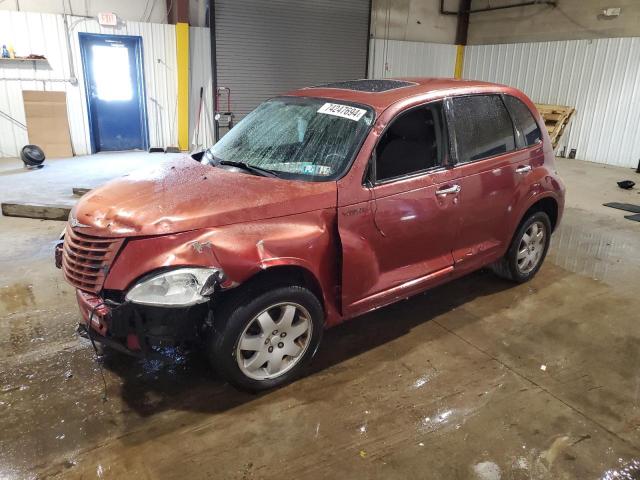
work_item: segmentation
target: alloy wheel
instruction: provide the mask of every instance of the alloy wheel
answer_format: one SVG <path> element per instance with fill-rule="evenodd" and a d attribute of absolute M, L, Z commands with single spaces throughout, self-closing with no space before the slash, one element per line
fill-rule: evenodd
<path fill-rule="evenodd" d="M 517 268 L 521 274 L 526 275 L 535 269 L 539 264 L 545 250 L 546 232 L 544 224 L 540 221 L 536 221 L 529 226 L 523 235 L 519 244 L 517 256 Z"/>
<path fill-rule="evenodd" d="M 312 332 L 312 319 L 309 313 L 303 306 L 293 303 L 279 303 L 269 307 L 258 314 L 250 321 L 240 336 L 236 349 L 236 357 L 238 365 L 243 374 L 252 379 L 261 380 L 271 379 L 280 376 L 294 367 L 303 357 L 310 343 Z"/>

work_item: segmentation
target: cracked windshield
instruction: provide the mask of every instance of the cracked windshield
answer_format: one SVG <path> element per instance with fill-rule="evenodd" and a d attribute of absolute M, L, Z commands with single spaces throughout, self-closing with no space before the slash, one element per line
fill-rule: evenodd
<path fill-rule="evenodd" d="M 221 162 L 239 162 L 273 172 L 279 177 L 319 181 L 335 179 L 345 171 L 358 149 L 374 119 L 373 111 L 365 106 L 329 102 L 321 99 L 282 97 L 265 102 L 246 117 L 206 153 L 203 162 L 214 164 Z"/>

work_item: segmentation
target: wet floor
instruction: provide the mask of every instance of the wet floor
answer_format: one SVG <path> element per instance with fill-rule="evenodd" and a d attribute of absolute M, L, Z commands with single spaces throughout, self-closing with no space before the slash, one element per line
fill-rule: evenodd
<path fill-rule="evenodd" d="M 560 166 L 570 189 L 569 205 L 544 267 L 530 284 L 514 286 L 482 271 L 438 289 L 362 317 L 327 332 L 310 375 L 291 385 L 259 395 L 240 393 L 217 379 L 199 353 L 169 351 L 169 361 L 141 361 L 112 353 L 97 360 L 91 345 L 73 334 L 78 316 L 73 294 L 53 266 L 50 251 L 62 224 L 0 217 L 0 478 L 344 478 L 551 479 L 640 478 L 640 243 L 640 224 L 624 220 L 622 212 L 610 212 L 591 199 L 594 191 L 609 192 L 613 200 L 640 202 L 640 195 L 616 192 L 607 177 L 619 174 L 575 161 Z M 587 192 L 579 186 L 587 174 L 595 185 Z"/>

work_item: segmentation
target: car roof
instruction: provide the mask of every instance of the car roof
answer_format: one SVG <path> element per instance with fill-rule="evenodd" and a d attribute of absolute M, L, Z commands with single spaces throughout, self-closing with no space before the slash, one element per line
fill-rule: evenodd
<path fill-rule="evenodd" d="M 371 106 L 379 113 L 385 110 L 392 105 L 400 101 L 430 94 L 442 93 L 442 95 L 463 94 L 479 92 L 495 92 L 512 93 L 517 90 L 498 84 L 480 81 L 449 78 L 424 78 L 402 77 L 400 78 L 372 79 L 364 79 L 332 83 L 304 88 L 292 91 L 286 94 L 290 96 L 315 97 L 358 103 Z"/>

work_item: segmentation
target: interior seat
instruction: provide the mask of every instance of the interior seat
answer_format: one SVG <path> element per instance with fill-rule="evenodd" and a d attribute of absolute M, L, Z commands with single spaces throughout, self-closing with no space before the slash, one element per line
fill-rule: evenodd
<path fill-rule="evenodd" d="M 388 139 L 381 149 L 377 159 L 377 177 L 383 179 L 396 177 L 406 173 L 424 170 L 435 165 L 437 148 L 435 139 L 434 124 L 431 111 L 424 109 L 418 109 L 402 116 L 393 123 L 385 135 Z"/>

